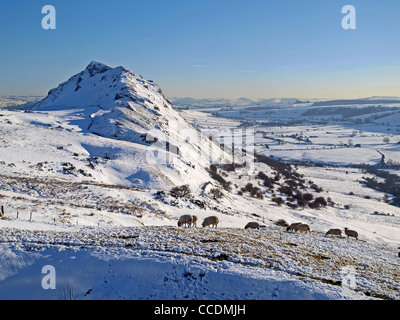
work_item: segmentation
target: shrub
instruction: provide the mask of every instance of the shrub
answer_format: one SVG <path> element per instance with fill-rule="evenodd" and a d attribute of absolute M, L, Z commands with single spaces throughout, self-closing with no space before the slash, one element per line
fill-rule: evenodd
<path fill-rule="evenodd" d="M 255 196 L 262 190 L 258 187 L 253 187 L 250 191 L 250 195 L 254 197 Z"/>
<path fill-rule="evenodd" d="M 290 225 L 283 219 L 280 219 L 274 222 L 274 224 L 278 226 L 287 227 Z"/>
<path fill-rule="evenodd" d="M 293 194 L 293 193 L 292 189 L 288 186 L 282 186 L 278 189 L 279 191 L 280 192 L 289 196 L 292 196 Z"/>
<path fill-rule="evenodd" d="M 317 193 L 318 191 L 318 193 L 323 191 L 323 189 L 319 187 L 315 184 L 313 183 L 311 186 L 312 190 L 313 188 Z"/>
<path fill-rule="evenodd" d="M 257 175 L 256 178 L 258 178 L 264 180 L 269 178 L 267 175 L 260 171 Z"/>
<path fill-rule="evenodd" d="M 256 186 L 253 186 L 253 184 L 248 182 L 246 186 L 241 188 L 241 191 L 244 192 L 249 192 L 251 196 L 256 197 L 263 200 L 264 196 L 260 188 Z"/>
<path fill-rule="evenodd" d="M 169 193 L 170 193 L 170 195 L 176 198 L 190 198 L 191 196 L 191 191 L 189 185 L 185 184 L 186 185 L 178 186 L 177 186 L 171 189 Z"/>
<path fill-rule="evenodd" d="M 314 196 L 310 193 L 306 193 L 304 194 L 303 195 L 303 199 L 308 202 L 313 200 Z"/>
<path fill-rule="evenodd" d="M 233 163 L 225 164 L 222 166 L 222 169 L 229 172 L 230 171 L 235 171 L 236 168 L 241 168 L 246 166 L 246 162 L 242 163 L 244 164 Z"/>
<path fill-rule="evenodd" d="M 303 196 L 302 192 L 301 191 L 297 191 L 295 195 L 293 196 L 296 200 L 303 199 L 304 199 Z"/>
<path fill-rule="evenodd" d="M 213 173 L 217 173 L 217 166 L 213 164 L 211 164 L 209 168 L 210 172 Z"/>
<path fill-rule="evenodd" d="M 245 191 L 252 192 L 250 191 L 254 188 L 253 187 L 252 183 L 247 183 L 247 184 L 244 188 Z"/>
<path fill-rule="evenodd" d="M 290 188 L 295 189 L 296 189 L 296 188 L 298 184 L 297 182 L 292 179 L 288 179 L 290 180 L 286 180 L 285 182 Z"/>
<path fill-rule="evenodd" d="M 281 206 L 284 202 L 284 201 L 281 197 L 277 197 L 272 199 L 278 206 Z"/>
<path fill-rule="evenodd" d="M 286 205 L 291 208 L 294 209 L 296 209 L 298 207 L 297 204 L 292 203 L 290 202 L 286 202 Z"/>
<path fill-rule="evenodd" d="M 274 186 L 274 180 L 270 178 L 267 179 L 266 178 L 263 182 L 263 185 L 269 188 L 270 189 L 272 189 Z"/>
<path fill-rule="evenodd" d="M 225 190 L 229 192 L 232 190 L 232 185 L 231 187 L 232 182 L 228 181 L 225 180 L 222 176 L 217 173 L 213 171 L 210 172 L 212 178 L 220 183 Z"/>
<path fill-rule="evenodd" d="M 304 208 L 307 204 L 307 202 L 303 199 L 298 199 L 297 202 L 299 206 Z"/>
<path fill-rule="evenodd" d="M 263 198 L 264 200 L 264 196 L 262 192 L 263 191 L 258 191 L 260 192 L 257 192 L 256 196 L 257 198 L 262 200 Z"/>
<path fill-rule="evenodd" d="M 314 202 L 318 204 L 318 205 L 322 207 L 326 207 L 327 206 L 327 202 L 324 197 L 319 197 L 315 199 Z"/>
<path fill-rule="evenodd" d="M 384 193 L 383 200 L 385 203 L 389 203 L 389 197 L 386 193 L 385 195 Z"/>
<path fill-rule="evenodd" d="M 309 203 L 309 207 L 313 209 L 315 209 L 321 207 L 326 207 L 327 205 L 327 203 L 324 197 L 320 197 L 316 198 L 313 202 Z"/>
<path fill-rule="evenodd" d="M 223 197 L 223 193 L 220 188 L 212 188 L 210 191 L 210 193 L 212 197 L 214 200 L 218 200 L 222 198 Z"/>

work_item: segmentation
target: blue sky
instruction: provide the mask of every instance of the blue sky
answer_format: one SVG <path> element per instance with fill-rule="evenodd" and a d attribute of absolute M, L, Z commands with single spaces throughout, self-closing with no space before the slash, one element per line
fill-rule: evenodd
<path fill-rule="evenodd" d="M 287 97 L 355 98 L 377 95 L 400 95 L 400 1 L 396 0 L 302 0 L 282 0 L 278 1 L 256 0 L 167 0 L 138 1 L 134 0 L 96 1 L 90 0 L 21 0 L 17 1 L 2 1 L 0 5 L 0 95 L 44 95 L 51 89 L 83 69 L 93 60 L 116 66 L 122 65 L 146 78 L 157 82 L 167 96 L 206 98 L 234 98 L 245 97 L 254 98 Z M 56 8 L 56 30 L 42 30 L 42 7 L 48 3 Z M 343 5 L 352 4 L 356 10 L 356 30 L 344 30 L 341 25 Z"/>

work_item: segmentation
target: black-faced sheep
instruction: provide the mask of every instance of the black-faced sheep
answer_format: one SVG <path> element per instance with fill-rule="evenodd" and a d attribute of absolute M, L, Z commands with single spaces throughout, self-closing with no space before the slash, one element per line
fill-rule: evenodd
<path fill-rule="evenodd" d="M 349 228 L 343 228 L 345 229 L 345 233 L 349 239 L 349 237 L 353 237 L 357 239 L 355 240 L 358 240 L 358 233 L 356 231 L 348 229 Z"/>

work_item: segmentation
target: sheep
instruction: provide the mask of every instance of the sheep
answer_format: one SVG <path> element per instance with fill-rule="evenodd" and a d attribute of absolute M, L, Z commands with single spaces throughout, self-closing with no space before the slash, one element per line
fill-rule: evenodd
<path fill-rule="evenodd" d="M 198 218 L 196 215 L 192 215 L 192 225 L 190 226 L 194 227 L 198 226 L 196 225 L 198 220 Z"/>
<path fill-rule="evenodd" d="M 293 223 L 286 228 L 286 232 L 287 231 L 295 230 L 295 227 L 301 224 L 301 222 L 297 222 L 299 223 Z"/>
<path fill-rule="evenodd" d="M 334 236 L 332 235 L 336 235 L 340 237 L 341 237 L 342 231 L 339 229 L 330 229 L 326 232 L 325 236 L 331 235 Z"/>
<path fill-rule="evenodd" d="M 348 229 L 349 228 L 343 228 L 345 229 L 345 233 L 349 239 L 349 237 L 353 237 L 357 239 L 355 240 L 358 240 L 358 233 L 356 231 Z"/>
<path fill-rule="evenodd" d="M 191 226 L 189 225 L 191 225 L 193 221 L 193 217 L 190 215 L 183 215 L 179 218 L 178 225 L 179 227 L 183 225 Z"/>
<path fill-rule="evenodd" d="M 257 222 L 250 222 L 246 224 L 245 229 L 251 228 L 254 229 L 258 229 L 260 228 L 260 224 Z"/>
<path fill-rule="evenodd" d="M 295 226 L 294 231 L 297 232 L 297 231 L 307 233 L 308 231 L 310 235 L 311 233 L 311 231 L 309 225 L 305 224 L 297 224 L 299 225 Z"/>
<path fill-rule="evenodd" d="M 203 228 L 212 225 L 210 226 L 214 226 L 216 229 L 219 222 L 219 220 L 217 216 L 210 216 L 206 218 L 205 218 L 202 224 Z"/>

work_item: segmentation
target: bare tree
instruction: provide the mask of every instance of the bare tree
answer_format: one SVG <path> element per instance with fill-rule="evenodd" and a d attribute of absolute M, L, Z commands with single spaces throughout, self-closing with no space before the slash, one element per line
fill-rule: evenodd
<path fill-rule="evenodd" d="M 390 138 L 388 137 L 384 137 L 383 139 L 383 143 L 388 144 L 390 142 Z"/>
<path fill-rule="evenodd" d="M 216 200 L 221 199 L 223 196 L 223 191 L 222 193 L 221 189 L 217 188 L 214 188 L 210 190 L 210 193 L 213 199 Z"/>
<path fill-rule="evenodd" d="M 349 139 L 348 142 L 348 146 L 351 147 L 354 145 L 352 139 Z"/>

